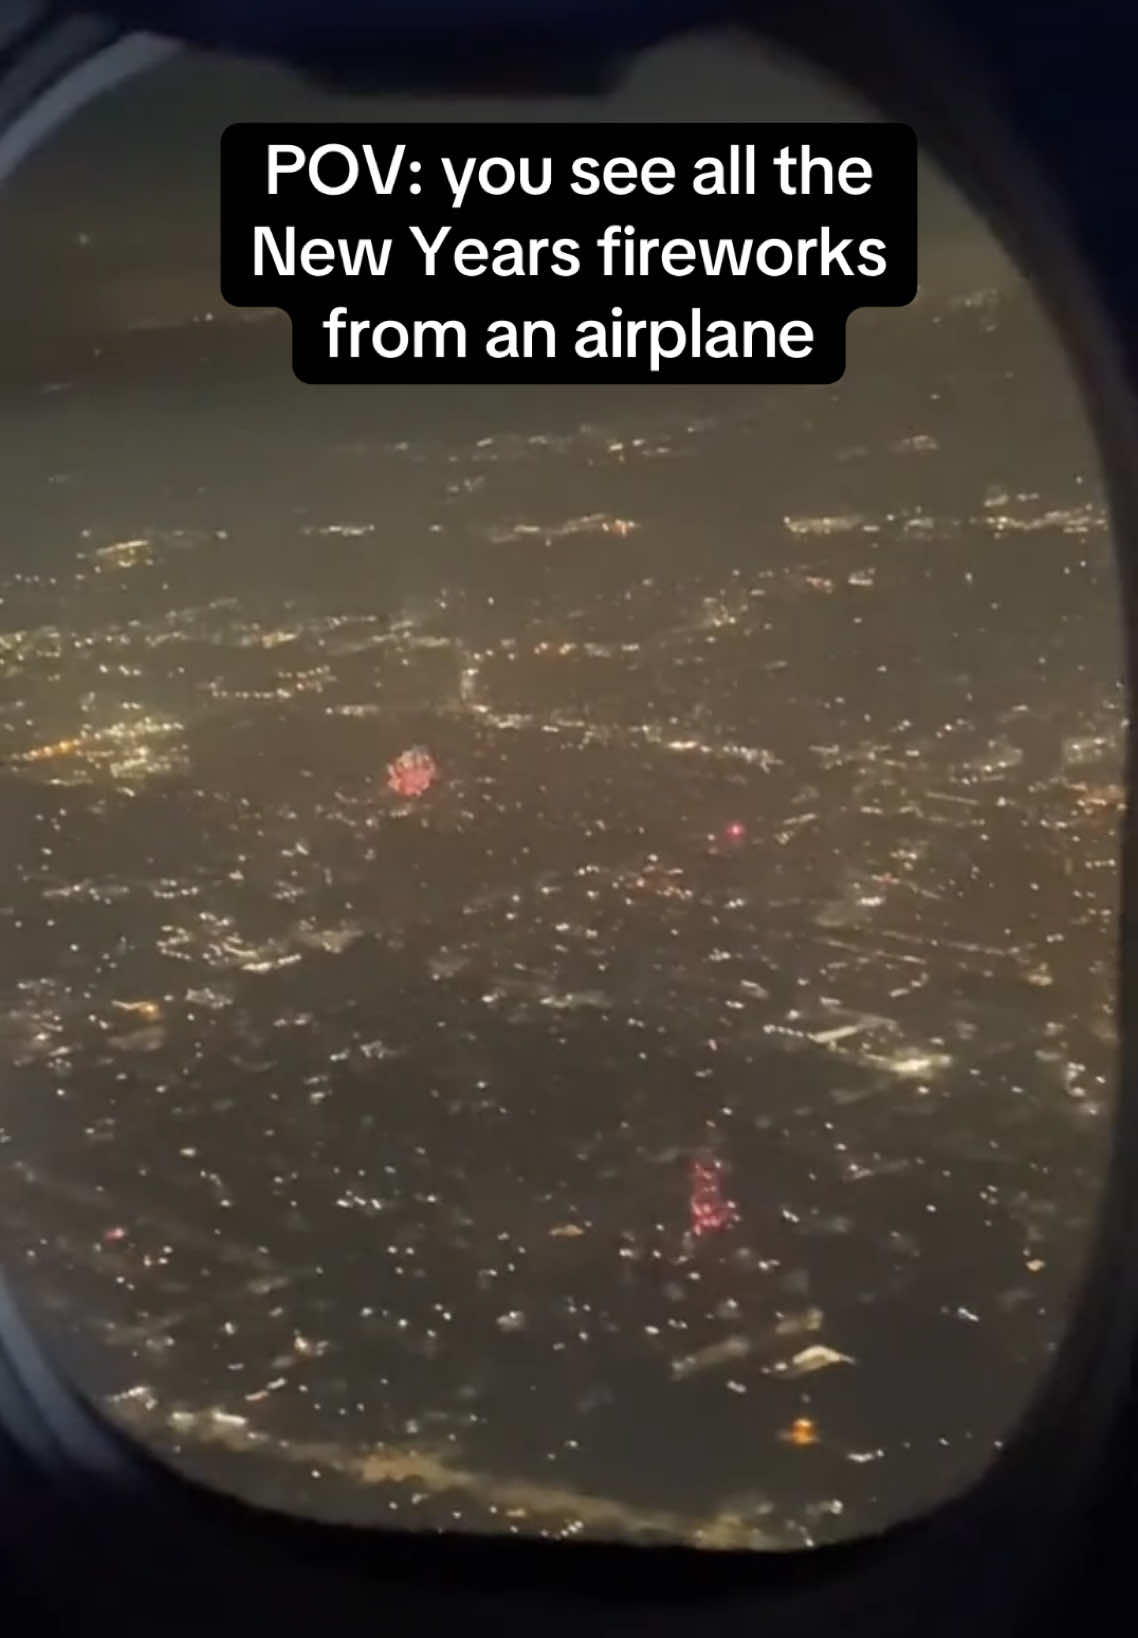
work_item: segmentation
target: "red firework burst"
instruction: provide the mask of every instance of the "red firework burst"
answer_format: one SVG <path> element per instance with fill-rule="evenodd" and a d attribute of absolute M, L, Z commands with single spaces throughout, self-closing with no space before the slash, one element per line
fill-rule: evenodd
<path fill-rule="evenodd" d="M 738 1210 L 734 1202 L 724 1194 L 724 1165 L 716 1156 L 705 1154 L 694 1156 L 691 1164 L 689 1194 L 690 1230 L 695 1238 L 730 1227 L 739 1220 Z"/>
<path fill-rule="evenodd" d="M 387 786 L 397 795 L 403 798 L 416 798 L 424 794 L 438 778 L 439 768 L 430 754 L 424 747 L 416 746 L 404 752 L 387 766 Z"/>

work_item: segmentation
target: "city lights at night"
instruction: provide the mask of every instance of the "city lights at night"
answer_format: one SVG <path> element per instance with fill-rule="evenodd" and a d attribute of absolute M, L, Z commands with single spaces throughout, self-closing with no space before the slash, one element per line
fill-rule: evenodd
<path fill-rule="evenodd" d="M 84 114 L 5 201 L 26 255 L 5 271 L 0 361 L 7 532 L 0 557 L 0 1062 L 0 1221 L 19 1298 L 85 1393 L 179 1469 L 275 1508 L 395 1527 L 739 1547 L 812 1547 L 909 1518 L 978 1476 L 1001 1448 L 1052 1360 L 1084 1270 L 1109 1158 L 1125 713 L 1118 592 L 1105 490 L 1071 374 L 1031 290 L 942 182 L 922 180 L 922 289 L 911 307 L 853 314 L 842 380 L 792 388 L 310 388 L 291 376 L 287 319 L 219 303 L 214 252 L 217 132 L 232 119 L 343 118 L 330 94 L 257 71 L 217 69 L 207 98 L 174 62 Z M 664 119 L 736 61 L 724 49 L 630 91 L 633 118 Z M 823 86 L 803 117 L 861 118 Z M 42 295 L 55 326 L 25 319 Z"/>

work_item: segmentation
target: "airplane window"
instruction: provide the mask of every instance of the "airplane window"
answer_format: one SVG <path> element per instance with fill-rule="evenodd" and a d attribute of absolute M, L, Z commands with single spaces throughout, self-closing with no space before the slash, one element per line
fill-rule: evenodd
<path fill-rule="evenodd" d="M 0 824 L 0 1124 L 5 1265 L 46 1339 L 87 1394 L 177 1467 L 235 1493 L 310 1515 L 449 1530 L 793 1548 L 858 1534 L 940 1501 L 986 1469 L 1047 1370 L 1083 1269 L 1110 1148 L 1124 691 L 1109 519 L 1093 440 L 1053 328 L 992 235 L 931 166 L 922 175 L 922 290 L 911 308 L 855 315 L 845 378 L 833 388 L 455 390 L 303 387 L 291 377 L 286 319 L 224 306 L 216 280 L 216 139 L 236 119 L 856 119 L 876 117 L 828 81 L 729 38 L 707 37 L 646 56 L 612 99 L 508 104 L 352 99 L 263 68 L 186 54 L 85 110 L 20 171 L 6 192 L 0 328 Z"/>

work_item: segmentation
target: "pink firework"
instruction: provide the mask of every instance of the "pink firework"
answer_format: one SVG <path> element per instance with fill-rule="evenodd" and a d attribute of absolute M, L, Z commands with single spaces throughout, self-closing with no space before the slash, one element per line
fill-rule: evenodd
<path fill-rule="evenodd" d="M 705 1154 L 694 1156 L 691 1164 L 689 1194 L 690 1230 L 695 1238 L 730 1227 L 739 1220 L 736 1204 L 723 1193 L 724 1171 L 723 1163 L 716 1156 Z"/>
<path fill-rule="evenodd" d="M 416 798 L 424 794 L 437 779 L 439 771 L 434 759 L 426 749 L 420 746 L 415 746 L 404 752 L 387 766 L 387 786 L 397 795 L 404 798 Z"/>

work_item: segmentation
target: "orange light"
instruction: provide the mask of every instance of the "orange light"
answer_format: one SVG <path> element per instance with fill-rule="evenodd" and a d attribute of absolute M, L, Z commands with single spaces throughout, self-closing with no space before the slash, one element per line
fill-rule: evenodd
<path fill-rule="evenodd" d="M 812 1445 L 818 1442 L 818 1435 L 816 1424 L 809 1418 L 801 1417 L 796 1419 L 789 1428 L 780 1432 L 779 1437 L 782 1441 L 800 1447 Z"/>

